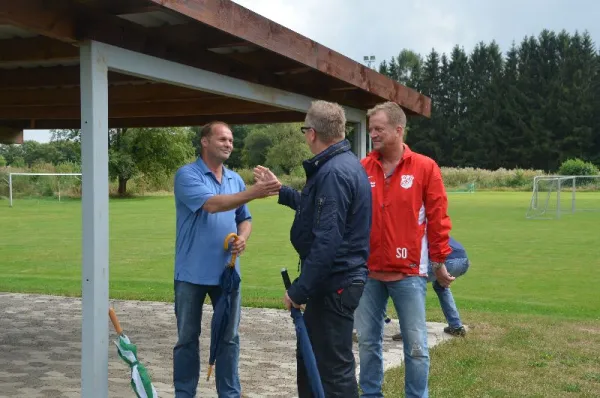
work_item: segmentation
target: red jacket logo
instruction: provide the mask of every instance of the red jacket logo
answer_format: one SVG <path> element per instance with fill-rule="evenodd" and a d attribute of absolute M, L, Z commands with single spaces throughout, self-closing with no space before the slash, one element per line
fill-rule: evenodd
<path fill-rule="evenodd" d="M 370 182 L 371 188 L 374 188 L 376 186 L 376 182 L 374 181 L 374 177 L 372 176 L 368 176 L 368 178 Z"/>
<path fill-rule="evenodd" d="M 407 189 L 408 189 L 412 186 L 414 178 L 414 176 L 412 175 L 402 175 L 400 184 L 402 188 Z"/>

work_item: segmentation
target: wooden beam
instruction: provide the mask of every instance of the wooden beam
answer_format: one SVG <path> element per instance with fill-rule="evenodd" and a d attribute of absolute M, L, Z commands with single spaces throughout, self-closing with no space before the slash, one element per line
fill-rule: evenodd
<path fill-rule="evenodd" d="M 34 101 L 27 99 L 33 96 L 38 96 L 44 105 L 48 102 L 56 92 L 57 105 L 66 101 L 71 102 L 74 94 L 79 86 L 79 66 L 67 66 L 65 67 L 49 67 L 6 69 L 0 69 L 0 103 L 5 105 L 30 104 Z M 377 97 L 360 90 L 352 91 L 353 95 L 348 95 L 349 92 L 333 92 L 325 93 L 323 89 L 328 83 L 311 79 L 300 87 L 297 86 L 298 82 L 289 81 L 282 76 L 276 87 L 289 91 L 303 93 L 315 98 L 321 98 L 342 103 L 351 106 L 360 107 L 364 98 L 374 98 L 369 102 L 378 103 Z M 109 95 L 119 85 L 130 85 L 130 89 L 123 88 L 120 92 L 135 91 L 140 87 L 145 87 L 150 81 L 140 78 L 109 71 L 108 77 L 110 86 Z M 126 94 L 125 102 L 127 98 L 142 98 L 150 88 L 141 88 L 138 97 L 134 93 Z M 64 90 L 64 94 L 59 94 Z"/>
<path fill-rule="evenodd" d="M 213 98 L 223 98 L 223 97 L 209 93 L 166 84 L 149 82 L 141 84 L 109 86 L 109 102 L 113 104 L 163 102 L 174 101 L 208 99 Z M 0 106 L 35 106 L 70 105 L 75 106 L 80 104 L 80 87 L 68 87 L 66 88 L 56 88 L 17 90 L 8 90 L 0 91 Z"/>
<path fill-rule="evenodd" d="M 379 96 L 383 99 L 393 101 L 413 112 L 430 117 L 431 100 L 414 90 L 404 86 L 371 69 L 270 20 L 239 5 L 229 0 L 188 0 L 184 2 L 159 0 L 147 0 L 171 9 L 198 21 L 257 45 L 320 71 L 325 74 L 353 85 Z"/>
<path fill-rule="evenodd" d="M 245 65 L 228 60 L 201 47 L 191 47 L 173 37 L 165 37 L 148 33 L 153 30 L 108 14 L 103 14 L 91 8 L 95 3 L 76 3 L 66 0 L 0 0 L 0 20 L 27 30 L 73 44 L 82 39 L 89 38 L 219 73 L 270 86 L 290 90 L 291 88 L 279 83 L 277 76 L 263 70 L 251 70 Z M 193 0 L 181 1 L 147 0 L 148 4 L 168 9 L 200 22 L 221 33 L 222 37 L 230 37 L 251 43 L 296 62 L 318 70 L 325 75 L 358 87 L 384 100 L 393 100 L 412 113 L 430 115 L 430 99 L 346 57 L 228 0 Z M 297 83 L 295 91 L 327 99 L 328 93 L 312 93 L 302 89 L 303 84 Z"/>
<path fill-rule="evenodd" d="M 146 28 L 135 23 L 107 14 L 101 14 L 96 10 L 82 9 L 80 15 L 81 21 L 79 33 L 81 39 L 95 40 L 134 51 L 211 71 L 217 73 L 239 77 L 249 81 L 256 80 L 256 73 L 245 65 L 233 62 L 220 55 L 211 52 L 200 46 L 192 46 L 184 41 L 180 37 L 167 34 L 159 34 L 159 30 Z"/>
<path fill-rule="evenodd" d="M 274 73 L 277 75 L 291 75 L 302 74 L 307 73 L 312 71 L 313 69 L 309 67 L 292 67 L 294 68 L 289 68 L 278 70 L 277 69 Z"/>
<path fill-rule="evenodd" d="M 76 35 L 78 40 L 89 39 L 96 40 L 138 52 L 207 70 L 217 73 L 264 85 L 307 95 L 315 98 L 332 99 L 321 86 L 311 88 L 304 82 L 285 82 L 266 68 L 253 68 L 248 65 L 208 51 L 201 45 L 190 45 L 184 41 L 180 35 L 158 35 L 156 29 L 149 29 L 118 17 L 103 13 L 102 9 L 91 8 L 95 3 L 85 3 L 85 7 L 82 3 L 73 3 L 72 13 L 77 14 L 76 23 L 77 30 Z M 17 80 L 3 78 L 4 71 L 0 71 L 0 88 L 18 87 Z M 48 80 L 40 81 L 39 77 L 34 76 L 34 81 L 27 80 L 27 86 L 33 86 L 32 82 L 36 81 L 47 87 L 53 85 L 45 83 L 59 78 L 50 75 Z M 63 73 L 60 79 L 72 84 L 77 84 L 74 80 L 78 73 L 71 75 Z M 235 37 L 225 32 L 216 35 L 228 40 Z M 46 3 L 46 11 L 50 12 L 53 3 Z M 217 31 L 212 28 L 208 27 L 203 29 L 213 34 Z M 346 103 L 345 105 L 357 107 L 359 104 Z M 211 46 L 215 40 L 210 39 Z"/>
<path fill-rule="evenodd" d="M 278 111 L 276 112 L 252 113 L 221 115 L 208 115 L 188 116 L 175 118 L 167 117 L 122 118 L 116 119 L 109 119 L 109 127 L 170 127 L 199 126 L 218 119 L 232 125 L 247 124 L 280 123 L 299 122 L 304 120 L 305 115 L 299 112 L 287 111 Z"/>
<path fill-rule="evenodd" d="M 158 27 L 152 27 L 148 28 L 152 35 L 164 38 L 166 37 L 177 41 L 182 45 L 194 46 L 194 48 L 200 48 L 205 50 L 212 47 L 226 47 L 234 45 L 252 45 L 252 44 L 226 33 L 215 30 L 205 25 L 194 22 L 189 23 L 173 25 L 166 25 Z M 172 12 L 171 10 L 165 9 L 165 11 Z"/>
<path fill-rule="evenodd" d="M 0 144 L 23 144 L 23 129 L 1 126 L 0 124 Z"/>
<path fill-rule="evenodd" d="M 105 12 L 115 15 L 136 14 L 148 13 L 155 12 L 165 12 L 165 8 L 158 5 L 154 5 L 140 4 L 140 2 L 136 1 L 133 2 L 128 0 L 121 0 L 117 1 L 109 1 L 107 5 L 102 5 Z"/>
<path fill-rule="evenodd" d="M 196 115 L 227 115 L 241 113 L 281 111 L 280 108 L 229 98 L 219 98 L 217 99 L 209 99 L 153 102 L 141 104 L 142 103 L 109 104 L 109 117 L 116 118 L 146 117 L 151 114 L 155 117 L 167 116 L 172 117 Z M 69 106 L 52 105 L 50 106 L 0 106 L 0 119 L 75 119 L 79 117 L 80 105 Z"/>
<path fill-rule="evenodd" d="M 277 123 L 300 122 L 304 120 L 305 114 L 299 112 L 289 111 L 258 113 L 257 112 L 225 115 L 205 115 L 174 117 L 150 117 L 128 118 L 109 118 L 109 128 L 126 127 L 171 127 L 200 126 L 217 119 L 222 120 L 232 125 L 249 124 Z M 38 119 L 33 121 L 27 120 L 6 120 L 0 122 L 4 125 L 11 126 L 11 128 L 32 129 L 81 129 L 81 119 Z"/>
<path fill-rule="evenodd" d="M 13 89 L 22 89 L 43 88 L 63 86 L 79 86 L 79 65 L 74 66 L 66 66 L 44 67 L 30 68 L 8 69 L 0 69 L 0 90 Z M 130 84 L 144 82 L 144 79 L 112 72 L 108 72 L 109 84 Z"/>
<path fill-rule="evenodd" d="M 81 15 L 80 38 L 95 40 L 133 51 L 210 71 L 216 73 L 260 84 L 310 96 L 316 98 L 328 99 L 328 94 L 321 86 L 316 90 L 307 89 L 307 84 L 303 82 L 287 83 L 264 67 L 256 68 L 222 55 L 216 54 L 205 49 L 204 44 L 191 44 L 178 35 L 165 34 L 157 35 L 157 29 L 147 29 L 137 24 L 116 17 L 86 10 Z M 358 105 L 347 103 L 343 105 L 354 106 Z"/>
<path fill-rule="evenodd" d="M 222 55 L 241 64 L 244 64 L 256 70 L 265 70 L 272 73 L 273 71 L 290 67 L 290 60 L 275 56 L 271 53 L 253 45 L 247 46 L 238 50 L 234 47 L 227 47 L 209 48 L 209 51 Z M 249 49 L 246 53 L 245 49 Z M 275 79 L 279 78 L 274 76 Z"/>
<path fill-rule="evenodd" d="M 357 87 L 353 86 L 342 86 L 344 87 L 340 87 L 330 88 L 329 90 L 334 92 L 337 91 L 353 91 L 358 89 Z"/>
<path fill-rule="evenodd" d="M 46 63 L 78 63 L 79 59 L 79 50 L 76 46 L 42 36 L 28 38 L 19 38 L 0 40 L 0 67 L 15 66 L 20 66 L 33 63 L 40 65 Z"/>
<path fill-rule="evenodd" d="M 76 43 L 76 24 L 72 12 L 71 3 L 67 0 L 52 0 L 51 2 L 42 0 L 0 0 L 0 19 L 3 23 L 17 26 L 24 29 L 52 38 L 71 43 Z"/>

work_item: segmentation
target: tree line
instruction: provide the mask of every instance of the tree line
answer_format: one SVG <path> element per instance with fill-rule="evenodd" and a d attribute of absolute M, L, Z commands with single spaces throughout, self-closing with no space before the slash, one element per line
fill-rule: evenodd
<path fill-rule="evenodd" d="M 455 46 L 450 54 L 440 53 L 434 49 L 424 57 L 410 50 L 402 50 L 399 55 L 378 65 L 380 72 L 432 98 L 432 117 L 428 119 L 420 117 L 410 118 L 407 141 L 414 149 L 434 158 L 443 166 L 485 168 L 483 169 L 513 168 L 536 169 L 554 173 L 566 159 L 577 158 L 600 165 L 600 54 L 589 34 L 543 31 L 537 37 L 529 36 L 503 54 L 495 42 L 478 44 L 468 55 L 461 46 Z"/>
<path fill-rule="evenodd" d="M 127 195 L 127 183 L 133 179 L 142 175 L 147 180 L 156 182 L 170 180 L 177 168 L 186 163 L 194 161 L 200 153 L 200 127 L 178 128 L 115 128 L 109 130 L 109 177 L 118 184 L 118 194 Z M 228 167 L 238 170 L 253 167 L 259 164 L 266 165 L 279 174 L 303 177 L 302 161 L 312 156 L 299 129 L 299 123 L 231 126 L 234 137 L 234 149 L 227 163 Z M 50 142 L 25 141 L 22 145 L 0 145 L 0 167 L 9 166 L 34 172 L 45 172 L 47 165 L 55 166 L 56 172 L 81 172 L 81 130 L 53 130 Z"/>
<path fill-rule="evenodd" d="M 432 98 L 432 118 L 414 117 L 409 119 L 407 142 L 413 149 L 432 157 L 442 166 L 489 169 L 533 169 L 556 173 L 564 161 L 575 158 L 600 165 L 600 54 L 588 33 L 574 34 L 544 30 L 536 37 L 526 37 L 503 54 L 496 43 L 479 43 L 469 55 L 459 46 L 455 46 L 450 54 L 440 53 L 434 49 L 425 57 L 407 49 L 379 65 L 380 72 Z M 113 129 L 109 130 L 109 168 L 111 179 L 118 181 L 119 193 L 126 194 L 128 181 L 139 175 L 169 178 L 175 169 L 199 154 L 199 127 L 184 128 L 145 128 Z M 237 170 L 264 164 L 281 174 L 303 177 L 302 160 L 311 156 L 297 124 L 233 125 L 234 151 L 226 165 Z M 62 165 L 61 170 L 80 169 L 80 130 L 54 130 L 50 144 L 27 141 L 20 145 L 0 145 L 0 166 L 31 168 L 40 163 Z"/>

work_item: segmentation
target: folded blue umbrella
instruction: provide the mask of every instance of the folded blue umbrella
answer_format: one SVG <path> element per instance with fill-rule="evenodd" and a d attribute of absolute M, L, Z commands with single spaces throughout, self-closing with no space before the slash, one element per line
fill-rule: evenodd
<path fill-rule="evenodd" d="M 231 306 L 232 298 L 231 293 L 239 288 L 241 280 L 239 275 L 235 269 L 235 265 L 236 255 L 232 255 L 231 261 L 226 266 L 220 278 L 220 282 L 221 294 L 214 306 L 214 310 L 211 325 L 211 339 L 209 359 L 209 366 L 207 380 L 209 380 L 214 366 L 220 345 L 231 315 Z M 237 235 L 233 233 L 227 236 L 224 243 L 224 250 L 229 249 L 229 239 L 237 239 Z"/>
<path fill-rule="evenodd" d="M 291 316 L 295 325 L 297 340 L 297 345 L 304 363 L 313 395 L 316 398 L 325 398 L 325 396 L 319 372 L 314 354 L 302 313 L 299 309 L 292 307 L 291 310 Z M 292 285 L 287 271 L 284 267 L 281 272 L 286 290 Z"/>

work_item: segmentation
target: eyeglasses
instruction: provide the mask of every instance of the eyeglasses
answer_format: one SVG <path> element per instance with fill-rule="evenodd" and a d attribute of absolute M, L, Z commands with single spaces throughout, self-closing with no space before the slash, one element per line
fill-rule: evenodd
<path fill-rule="evenodd" d="M 314 128 L 310 127 L 304 126 L 305 127 L 300 127 L 301 132 L 304 134 L 306 134 L 307 131 Z"/>

